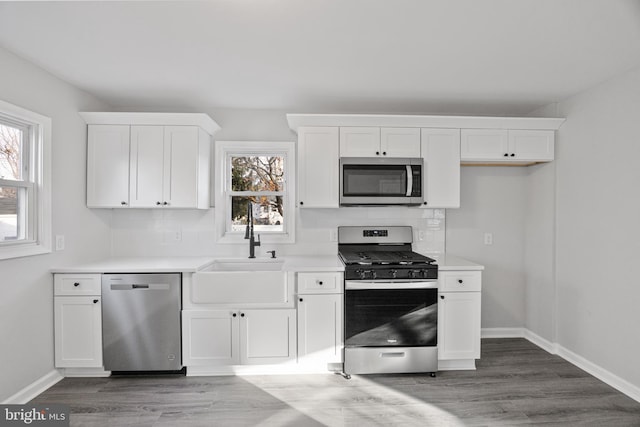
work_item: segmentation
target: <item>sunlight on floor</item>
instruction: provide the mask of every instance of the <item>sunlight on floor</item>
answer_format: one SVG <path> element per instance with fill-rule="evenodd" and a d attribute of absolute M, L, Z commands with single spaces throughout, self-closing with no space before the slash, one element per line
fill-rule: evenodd
<path fill-rule="evenodd" d="M 325 375 L 324 374 L 300 376 L 301 383 L 292 390 L 283 383 L 282 384 L 256 376 L 247 376 L 242 378 L 296 410 L 284 414 L 279 414 L 263 421 L 260 425 L 300 425 L 295 420 L 297 411 L 326 426 L 358 426 L 362 425 L 373 426 L 377 425 L 384 426 L 394 425 L 411 426 L 448 426 L 461 427 L 465 424 L 455 416 L 433 405 L 372 381 L 363 376 L 354 375 L 350 381 L 337 376 Z M 300 387 L 305 389 L 306 393 L 301 393 Z"/>

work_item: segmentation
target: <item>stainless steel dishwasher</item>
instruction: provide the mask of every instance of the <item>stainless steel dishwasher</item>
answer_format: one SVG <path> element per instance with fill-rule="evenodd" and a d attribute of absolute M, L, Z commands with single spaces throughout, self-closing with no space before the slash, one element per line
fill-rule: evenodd
<path fill-rule="evenodd" d="M 105 371 L 174 371 L 182 369 L 181 354 L 181 274 L 102 274 L 103 355 Z"/>

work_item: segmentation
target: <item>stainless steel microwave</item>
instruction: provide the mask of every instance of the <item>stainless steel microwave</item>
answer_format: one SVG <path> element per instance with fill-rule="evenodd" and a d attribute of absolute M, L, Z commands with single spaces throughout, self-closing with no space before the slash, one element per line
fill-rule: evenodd
<path fill-rule="evenodd" d="M 422 205 L 424 198 L 422 185 L 423 179 L 423 160 L 419 158 L 360 158 L 342 157 L 340 161 L 340 205 L 347 206 L 376 205 Z"/>

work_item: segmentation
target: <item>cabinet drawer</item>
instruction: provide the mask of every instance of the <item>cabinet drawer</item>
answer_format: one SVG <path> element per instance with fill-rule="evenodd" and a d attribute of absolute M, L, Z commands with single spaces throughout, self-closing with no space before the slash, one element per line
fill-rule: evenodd
<path fill-rule="evenodd" d="M 439 272 L 439 291 L 481 291 L 481 271 L 454 271 L 452 272 Z"/>
<path fill-rule="evenodd" d="M 55 295 L 101 295 L 101 274 L 54 274 L 54 291 Z"/>
<path fill-rule="evenodd" d="M 342 273 L 326 272 L 328 273 L 298 273 L 298 279 L 297 288 L 298 294 L 336 293 L 342 293 Z"/>

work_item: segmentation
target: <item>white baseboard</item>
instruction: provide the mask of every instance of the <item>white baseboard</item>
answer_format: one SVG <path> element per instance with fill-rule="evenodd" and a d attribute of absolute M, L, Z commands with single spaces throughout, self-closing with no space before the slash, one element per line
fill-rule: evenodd
<path fill-rule="evenodd" d="M 25 404 L 64 378 L 57 370 L 53 370 L 36 381 L 35 381 L 5 400 L 2 404 Z"/>
<path fill-rule="evenodd" d="M 546 351 L 559 356 L 624 394 L 637 401 L 640 402 L 640 387 L 634 385 L 586 359 L 556 343 L 551 342 L 544 338 L 525 328 L 483 328 L 481 332 L 482 338 L 524 338 Z"/>
<path fill-rule="evenodd" d="M 551 342 L 544 338 L 527 329 L 524 329 L 524 338 L 551 354 L 558 355 L 558 344 Z"/>
<path fill-rule="evenodd" d="M 597 378 L 640 403 L 640 388 L 619 377 L 603 368 L 593 363 L 579 355 L 559 345 L 557 347 L 557 354 L 564 359 Z"/>
<path fill-rule="evenodd" d="M 525 328 L 482 328 L 481 333 L 481 338 L 525 338 Z"/>

